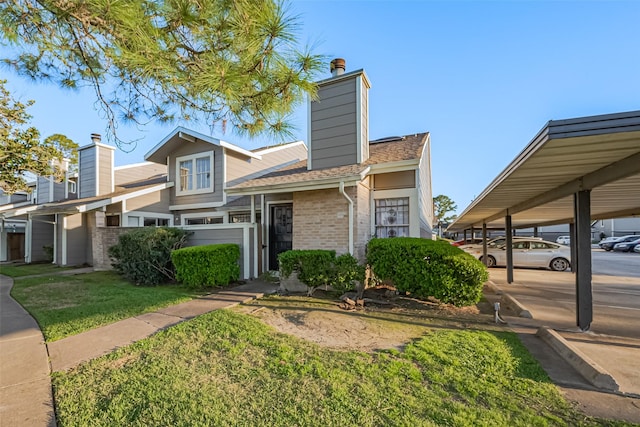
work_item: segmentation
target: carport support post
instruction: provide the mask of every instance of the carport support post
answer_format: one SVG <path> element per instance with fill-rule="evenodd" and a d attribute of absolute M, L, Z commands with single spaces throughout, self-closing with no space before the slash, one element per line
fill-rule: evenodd
<path fill-rule="evenodd" d="M 482 229 L 482 244 L 483 252 L 482 259 L 485 266 L 489 265 L 488 264 L 487 253 L 487 230 L 486 223 L 483 222 Z"/>
<path fill-rule="evenodd" d="M 506 261 L 507 279 L 507 283 L 513 283 L 513 268 L 512 233 L 512 220 L 511 215 L 507 213 L 505 220 L 505 226 L 506 248 L 505 246 L 506 254 Z"/>
<path fill-rule="evenodd" d="M 593 318 L 592 295 L 592 284 L 591 241 L 590 212 L 590 190 L 583 190 L 575 193 L 574 198 L 575 214 L 574 214 L 576 245 L 575 251 L 576 255 L 576 259 L 572 261 L 576 268 L 576 302 L 577 326 L 583 331 L 589 330 Z"/>

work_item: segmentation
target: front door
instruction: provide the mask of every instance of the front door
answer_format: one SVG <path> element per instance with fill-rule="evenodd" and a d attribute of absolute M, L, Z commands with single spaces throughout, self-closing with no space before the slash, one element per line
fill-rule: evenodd
<path fill-rule="evenodd" d="M 293 217 L 292 205 L 279 205 L 271 207 L 270 217 L 269 238 L 269 270 L 279 270 L 277 255 L 281 253 L 292 249 L 292 215 Z"/>
<path fill-rule="evenodd" d="M 25 233 L 7 233 L 8 259 L 10 261 L 14 261 L 19 260 L 24 261 L 25 251 Z"/>

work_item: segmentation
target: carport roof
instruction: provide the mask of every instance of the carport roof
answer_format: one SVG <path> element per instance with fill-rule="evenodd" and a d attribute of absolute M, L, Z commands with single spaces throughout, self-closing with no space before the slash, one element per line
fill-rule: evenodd
<path fill-rule="evenodd" d="M 573 222 L 574 210 L 573 194 L 581 190 L 591 190 L 591 219 L 602 219 L 640 215 L 640 111 L 549 121 L 525 148 L 464 211 L 449 227 L 447 231 L 460 231 L 472 228 L 481 228 L 484 222 L 488 228 L 504 228 L 506 215 L 511 214 L 513 228 L 526 228 L 534 226 L 569 223 Z"/>

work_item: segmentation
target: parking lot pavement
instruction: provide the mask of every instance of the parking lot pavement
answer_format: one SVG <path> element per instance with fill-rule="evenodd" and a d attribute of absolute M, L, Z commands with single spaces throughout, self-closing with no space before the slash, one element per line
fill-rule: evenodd
<path fill-rule="evenodd" d="M 601 249 L 592 249 L 592 269 L 594 274 L 619 276 L 640 278 L 640 253 L 615 252 L 608 252 Z"/>
<path fill-rule="evenodd" d="M 540 326 L 547 326 L 559 332 L 562 337 L 611 374 L 619 384 L 621 392 L 640 396 L 640 330 L 637 326 L 640 322 L 640 278 L 593 275 L 593 295 L 594 305 L 593 320 L 590 331 L 582 333 L 576 325 L 575 294 L 575 276 L 570 272 L 555 272 L 542 270 L 516 269 L 514 273 L 514 283 L 506 284 L 506 269 L 494 268 L 490 270 L 490 280 L 497 285 L 530 313 L 534 324 Z"/>
<path fill-rule="evenodd" d="M 640 321 L 640 278 L 635 278 L 598 275 L 593 277 L 594 318 L 590 332 L 582 332 L 576 325 L 575 302 L 575 276 L 570 272 L 556 272 L 541 270 L 515 269 L 513 284 L 506 284 L 506 268 L 492 268 L 485 296 L 491 301 L 498 300 L 503 302 L 504 316 L 510 329 L 517 333 L 523 343 L 538 361 L 566 398 L 585 414 L 606 419 L 616 419 L 640 424 L 640 331 L 637 327 Z M 533 318 L 515 317 L 522 313 Z"/>

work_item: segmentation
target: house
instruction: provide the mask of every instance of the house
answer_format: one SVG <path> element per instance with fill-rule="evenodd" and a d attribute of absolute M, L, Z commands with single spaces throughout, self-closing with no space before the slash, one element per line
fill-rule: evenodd
<path fill-rule="evenodd" d="M 368 93 L 370 83 L 364 70 L 344 73 L 344 59 L 332 60 L 332 77 L 318 83 L 318 99 L 309 103 L 308 154 L 306 159 L 268 174 L 230 186 L 225 192 L 231 196 L 259 197 L 265 245 L 263 269 L 277 269 L 277 254 L 290 249 L 333 249 L 339 254 L 350 253 L 363 261 L 367 242 L 373 237 L 387 237 L 402 236 L 432 238 L 433 210 L 430 171 L 430 141 L 428 133 L 386 138 L 370 141 L 368 127 Z"/>
<path fill-rule="evenodd" d="M 236 243 L 241 247 L 241 276 L 246 279 L 257 276 L 266 269 L 278 269 L 277 254 L 290 249 L 332 249 L 339 253 L 350 253 L 364 260 L 366 244 L 373 237 L 406 236 L 432 238 L 433 215 L 430 170 L 430 142 L 428 132 L 369 141 L 368 120 L 368 91 L 371 85 L 363 69 L 345 74 L 343 60 L 333 60 L 333 76 L 319 82 L 318 99 L 309 103 L 308 147 L 301 141 L 251 150 L 181 127 L 175 129 L 146 154 L 144 163 L 113 167 L 114 147 L 101 143 L 99 135 L 92 135 L 92 143 L 80 149 L 76 188 L 66 182 L 67 193 L 53 192 L 59 199 L 39 198 L 38 203 L 0 211 L 2 221 L 25 221 L 25 258 L 27 262 L 44 261 L 47 255 L 45 247 L 53 247 L 53 262 L 62 265 L 90 264 L 97 268 L 110 268 L 107 248 L 116 243 L 118 236 L 132 227 L 155 226 L 176 226 L 192 231 L 187 244 Z"/>

